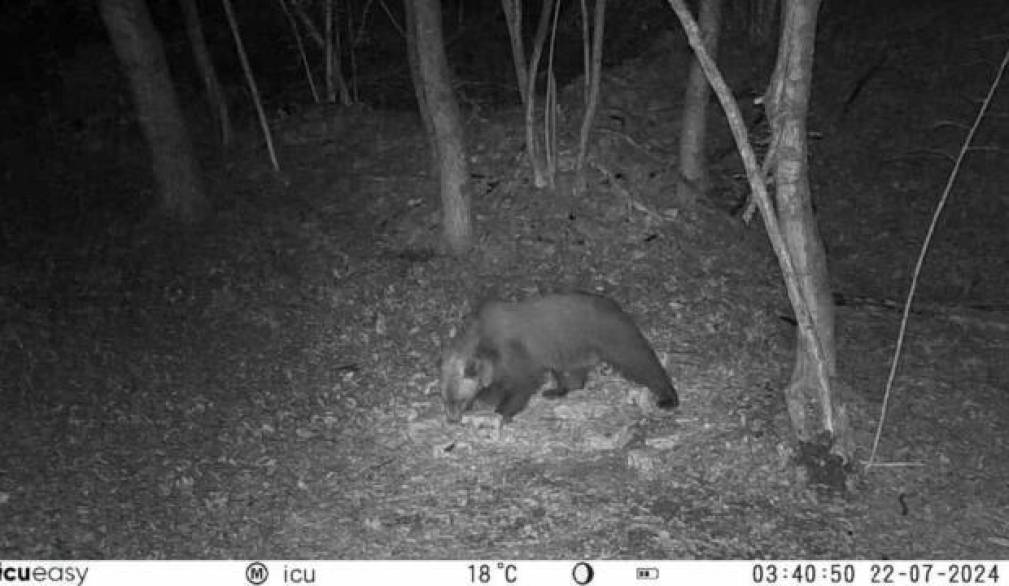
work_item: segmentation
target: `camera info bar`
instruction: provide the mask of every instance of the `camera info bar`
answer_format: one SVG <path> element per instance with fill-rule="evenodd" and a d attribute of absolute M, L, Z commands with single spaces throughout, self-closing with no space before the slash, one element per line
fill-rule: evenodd
<path fill-rule="evenodd" d="M 750 561 L 612 561 L 590 560 L 548 561 L 498 560 L 472 561 L 314 561 L 301 560 L 225 561 L 62 561 L 0 560 L 0 586 L 180 586 L 343 585 L 380 586 L 385 585 L 492 586 L 528 585 L 573 586 L 639 586 L 685 584 L 738 586 L 809 586 L 826 585 L 880 586 L 987 585 L 1009 584 L 1009 564 L 1006 560 L 970 561 L 832 561 L 814 560 Z"/>

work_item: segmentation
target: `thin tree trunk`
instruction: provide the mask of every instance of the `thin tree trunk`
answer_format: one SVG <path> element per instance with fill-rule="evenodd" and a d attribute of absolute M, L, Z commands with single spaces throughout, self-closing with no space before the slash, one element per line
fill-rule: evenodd
<path fill-rule="evenodd" d="M 169 217 L 184 223 L 194 223 L 206 215 L 209 208 L 199 167 L 170 76 L 160 37 L 155 28 L 144 0 L 101 0 L 99 4 L 100 12 L 116 53 L 129 80 L 140 126 L 152 154 L 153 169 L 158 189 L 161 210 Z"/>
<path fill-rule="evenodd" d="M 795 373 L 804 386 L 790 386 L 785 392 L 793 427 L 799 440 L 816 448 L 829 447 L 830 453 L 849 463 L 855 451 L 850 426 L 844 405 L 837 404 L 831 390 L 834 355 L 832 313 L 830 320 L 829 351 L 824 349 L 818 337 L 826 322 L 814 318 L 811 305 L 810 298 L 822 299 L 822 292 L 803 291 L 803 280 L 808 287 L 823 282 L 821 276 L 813 279 L 799 274 L 799 262 L 792 258 L 793 254 L 811 255 L 806 249 L 795 252 L 784 236 L 776 207 L 769 199 L 762 172 L 747 138 L 747 129 L 731 91 L 704 48 L 699 29 L 683 0 L 667 0 L 683 25 L 689 41 L 718 97 L 725 112 L 769 238 L 782 270 L 789 299 L 795 311 L 800 333 L 799 354 L 809 354 L 797 361 Z M 788 94 L 790 100 L 801 98 L 808 101 L 817 1 L 810 1 L 800 9 L 802 16 L 783 29 L 779 65 L 775 77 L 780 83 L 773 84 L 764 102 L 776 102 L 768 110 L 789 117 L 797 114 L 785 112 L 783 95 Z M 803 205 L 795 199 L 809 196 L 805 157 L 806 153 L 804 118 L 807 111 L 807 101 L 802 101 L 799 111 L 802 117 L 798 139 L 793 135 L 797 129 L 794 124 L 778 126 L 793 133 L 788 139 L 793 147 L 787 158 L 776 161 L 786 181 L 795 186 L 799 177 L 805 191 L 793 190 L 791 201 L 780 201 L 779 205 L 792 207 L 785 214 L 801 214 Z M 786 56 L 792 56 L 802 67 L 788 70 Z M 822 468 L 835 463 L 813 458 L 813 464 Z M 822 250 L 822 244 L 817 241 L 801 243 Z M 823 453 L 814 448 L 805 453 L 816 455 Z M 807 230 L 803 235 L 819 238 Z M 812 224 L 811 205 L 807 217 Z M 812 262 L 803 265 L 810 271 Z"/>
<path fill-rule="evenodd" d="M 429 170 L 433 175 L 439 173 L 439 148 L 434 125 L 428 105 L 423 79 L 421 75 L 420 62 L 417 45 L 416 22 L 414 0 L 404 0 L 405 23 L 406 31 L 407 54 L 411 77 L 418 106 L 418 110 L 425 133 L 429 141 Z"/>
<path fill-rule="evenodd" d="M 679 148 L 679 177 L 676 197 L 681 205 L 690 206 L 696 203 L 697 196 L 707 191 L 709 184 L 706 156 L 707 107 L 710 94 L 710 87 L 696 57 L 692 59 L 686 88 Z M 699 25 L 705 47 L 712 59 L 717 60 L 718 40 L 721 26 L 722 0 L 701 0 L 699 11 Z"/>
<path fill-rule="evenodd" d="M 334 0 L 325 0 L 324 11 L 324 33 L 325 37 L 324 52 L 325 65 L 326 97 L 327 102 L 331 103 L 335 103 L 336 99 L 336 88 L 334 80 L 333 31 L 333 4 Z"/>
<path fill-rule="evenodd" d="M 314 103 L 319 104 L 321 100 L 314 80 L 314 76 L 308 61 L 307 54 L 305 50 L 303 38 L 298 28 L 297 23 L 287 4 L 287 0 L 278 0 L 281 9 L 284 13 L 295 39 L 300 61 L 301 61 L 309 88 L 313 98 Z"/>
<path fill-rule="evenodd" d="M 413 28 L 408 32 L 416 36 L 416 52 L 424 102 L 433 128 L 437 149 L 443 217 L 443 234 L 446 245 L 453 254 L 462 254 L 472 246 L 472 231 L 469 196 L 466 190 L 468 171 L 463 139 L 462 119 L 450 80 L 451 76 L 444 48 L 440 0 L 405 0 L 413 3 Z"/>
<path fill-rule="evenodd" d="M 219 130 L 220 139 L 223 146 L 228 147 L 232 141 L 233 131 L 227 101 L 207 46 L 195 0 L 178 0 L 185 20 L 186 29 L 195 62 L 201 78 L 209 107 Z"/>
<path fill-rule="evenodd" d="M 822 414 L 833 410 L 833 405 L 825 405 L 818 368 L 824 368 L 831 377 L 836 373 L 836 352 L 834 332 L 834 310 L 824 249 L 813 214 L 808 176 L 808 149 L 806 123 L 811 82 L 816 24 L 820 0 L 784 0 L 781 40 L 776 67 L 765 100 L 768 116 L 778 143 L 775 165 L 776 207 L 783 238 L 792 257 L 800 292 L 810 312 L 825 364 L 818 365 L 811 347 L 816 342 L 802 329 L 797 329 L 796 361 L 786 396 L 789 413 L 800 440 L 814 442 L 824 430 Z"/>
<path fill-rule="evenodd" d="M 545 94 L 543 123 L 544 139 L 544 160 L 548 188 L 552 190 L 555 188 L 558 149 L 557 120 L 559 112 L 557 97 L 557 87 L 554 64 L 556 52 L 557 31 L 561 2 L 555 2 L 552 20 L 547 65 L 547 85 Z"/>
<path fill-rule="evenodd" d="M 544 0 L 534 41 L 534 45 L 528 68 L 527 95 L 525 102 L 525 124 L 527 153 L 534 175 L 534 185 L 539 189 L 553 184 L 554 178 L 550 176 L 544 161 L 540 157 L 535 134 L 535 109 L 536 81 L 539 65 L 549 28 L 554 0 Z"/>
<path fill-rule="evenodd" d="M 583 70 L 585 74 L 583 77 L 583 103 L 587 104 L 589 101 L 589 95 L 591 91 L 591 79 L 588 73 L 591 69 L 592 65 L 591 54 L 591 42 L 590 15 L 588 9 L 587 0 L 579 0 L 579 4 L 582 28 Z"/>
<path fill-rule="evenodd" d="M 527 91 L 528 75 L 523 36 L 522 17 L 522 0 L 501 0 L 503 10 L 505 14 L 517 82 L 517 86 L 521 101 L 525 105 L 527 98 Z"/>
<path fill-rule="evenodd" d="M 260 93 L 242 39 L 238 22 L 230 0 L 221 0 L 241 65 L 245 76 L 249 91 L 253 101 L 272 165 L 275 171 L 279 171 L 280 167 L 276 151 L 274 147 L 269 123 L 263 105 Z"/>
<path fill-rule="evenodd" d="M 590 134 L 598 106 L 598 102 L 601 80 L 601 68 L 605 22 L 606 0 L 596 0 L 594 10 L 594 23 L 592 28 L 591 69 L 586 71 L 586 76 L 589 81 L 589 89 L 586 102 L 586 107 L 579 134 L 579 146 L 576 163 L 575 193 L 581 194 L 585 192 L 587 187 L 586 166 Z"/>
<path fill-rule="evenodd" d="M 342 35 L 341 30 L 335 19 L 338 17 L 338 11 L 334 10 L 331 16 L 333 19 L 331 32 L 332 36 L 333 50 L 331 56 L 333 60 L 333 72 L 339 92 L 341 106 L 350 106 L 353 102 L 350 95 L 349 87 L 344 76 L 342 60 L 343 51 L 342 44 Z"/>
<path fill-rule="evenodd" d="M 306 35 L 313 41 L 317 48 L 325 51 L 326 42 L 321 32 L 306 11 L 302 3 L 297 1 L 291 3 L 290 7 L 293 12 L 301 22 L 304 28 Z"/>

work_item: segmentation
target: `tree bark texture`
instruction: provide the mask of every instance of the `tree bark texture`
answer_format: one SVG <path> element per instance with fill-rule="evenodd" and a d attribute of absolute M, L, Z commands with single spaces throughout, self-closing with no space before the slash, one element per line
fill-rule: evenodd
<path fill-rule="evenodd" d="M 707 191 L 709 184 L 705 151 L 708 105 L 710 93 L 710 87 L 698 60 L 695 56 L 691 62 L 685 93 L 683 116 L 679 148 L 679 178 L 677 192 L 677 199 L 681 204 L 690 205 L 696 202 L 697 196 Z M 699 25 L 706 49 L 712 58 L 717 60 L 718 40 L 721 26 L 722 8 L 722 0 L 701 0 L 700 4 Z"/>
<path fill-rule="evenodd" d="M 832 377 L 836 371 L 836 353 L 834 331 L 834 310 L 824 248 L 813 213 L 808 176 L 807 130 L 806 125 L 811 82 L 816 24 L 820 0 L 785 0 L 778 59 L 766 100 L 769 121 L 778 140 L 777 158 L 775 166 L 776 209 L 784 240 L 792 257 L 800 293 L 810 310 L 813 323 L 822 348 L 826 371 Z M 796 361 L 791 380 L 786 392 L 789 413 L 800 440 L 815 441 L 825 431 L 842 431 L 824 429 L 824 413 L 833 411 L 833 405 L 824 405 L 811 345 L 815 342 L 801 330 L 797 329 Z"/>
<path fill-rule="evenodd" d="M 469 196 L 467 192 L 468 171 L 463 140 L 462 118 L 451 84 L 451 76 L 444 48 L 440 0 L 406 0 L 413 3 L 414 28 L 419 74 L 423 95 L 422 108 L 426 108 L 434 134 L 437 150 L 443 218 L 443 236 L 448 249 L 454 254 L 461 254 L 467 251 L 472 243 L 472 231 Z"/>
<path fill-rule="evenodd" d="M 170 76 L 160 37 L 154 27 L 145 0 L 100 0 L 99 5 L 100 11 L 114 48 L 130 84 L 141 129 L 151 150 L 153 167 L 159 195 L 161 211 L 169 217 L 187 224 L 195 222 L 207 214 L 209 209 L 199 168 L 187 129 Z"/>

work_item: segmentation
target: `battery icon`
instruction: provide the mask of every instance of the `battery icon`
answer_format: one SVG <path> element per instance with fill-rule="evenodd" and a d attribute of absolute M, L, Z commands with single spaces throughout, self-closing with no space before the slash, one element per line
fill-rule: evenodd
<path fill-rule="evenodd" d="M 659 576 L 659 572 L 658 568 L 650 567 L 642 567 L 636 569 L 636 579 L 641 580 L 657 580 Z"/>

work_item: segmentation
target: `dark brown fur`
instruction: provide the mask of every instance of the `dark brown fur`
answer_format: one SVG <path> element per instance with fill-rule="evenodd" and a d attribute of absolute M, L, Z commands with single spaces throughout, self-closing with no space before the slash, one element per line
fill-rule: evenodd
<path fill-rule="evenodd" d="M 613 300 L 584 292 L 542 296 L 515 303 L 495 301 L 485 303 L 468 321 L 464 329 L 448 343 L 442 357 L 441 385 L 448 420 L 456 423 L 476 399 L 495 405 L 498 413 L 508 420 L 523 409 L 539 387 L 545 371 L 552 372 L 557 386 L 543 392 L 544 396 L 559 397 L 584 386 L 589 370 L 600 362 L 609 363 L 629 380 L 649 387 L 661 409 L 672 409 L 678 405 L 678 395 L 652 348 L 632 319 Z"/>

